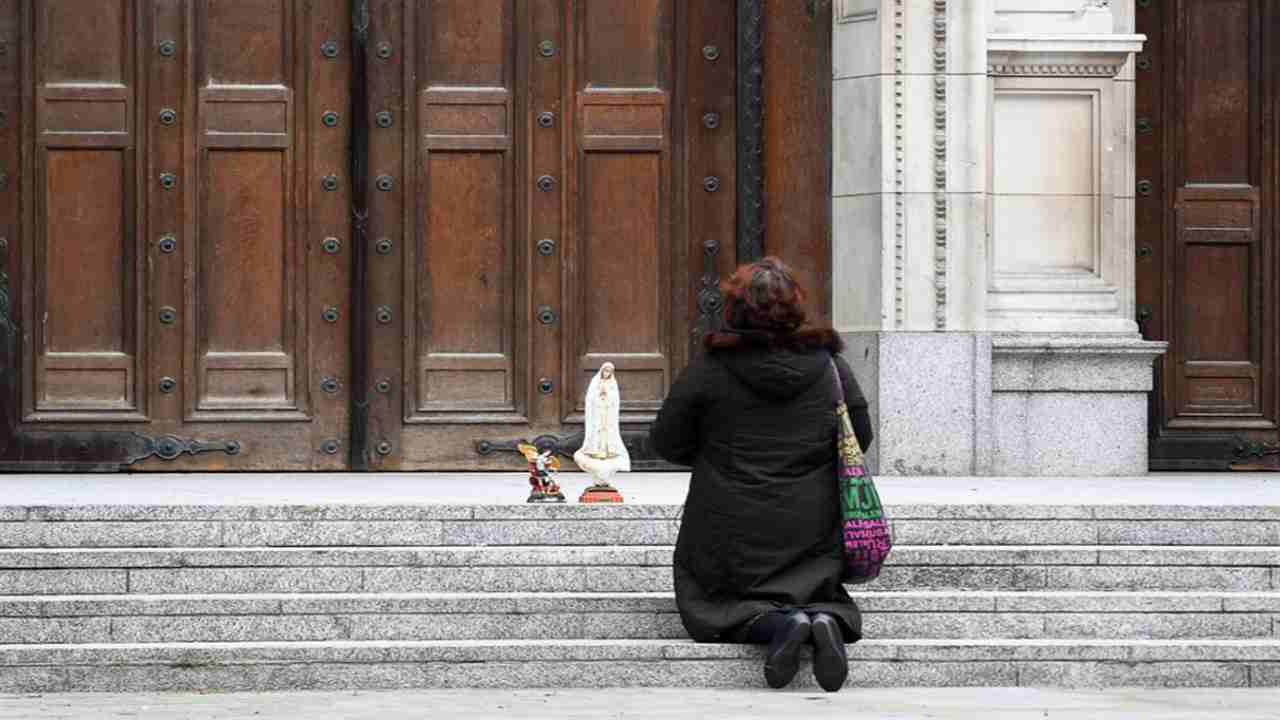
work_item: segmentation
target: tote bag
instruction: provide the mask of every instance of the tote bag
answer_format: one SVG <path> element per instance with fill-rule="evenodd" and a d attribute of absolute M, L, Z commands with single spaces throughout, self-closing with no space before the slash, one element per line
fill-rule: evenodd
<path fill-rule="evenodd" d="M 892 546 L 890 531 L 875 484 L 865 465 L 865 459 L 848 413 L 842 381 L 833 358 L 831 366 L 834 382 L 837 423 L 837 479 L 841 508 L 844 555 L 843 582 L 855 584 L 875 580 Z"/>

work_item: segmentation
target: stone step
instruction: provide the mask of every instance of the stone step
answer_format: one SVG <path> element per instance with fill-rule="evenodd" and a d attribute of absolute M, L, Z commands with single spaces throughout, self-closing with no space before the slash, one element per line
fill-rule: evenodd
<path fill-rule="evenodd" d="M 434 594 L 61 596 L 49 598 L 30 596 L 0 600 L 0 637 L 10 644 L 220 642 L 360 640 L 535 639 L 681 639 L 687 636 L 677 616 L 673 597 L 667 593 L 565 594 Z M 875 592 L 855 595 L 864 613 L 864 630 L 868 638 L 1027 639 L 1059 638 L 1202 639 L 1280 638 L 1280 593 L 979 593 Z"/>
<path fill-rule="evenodd" d="M 219 549 L 215 548 L 38 550 L 0 550 L 0 595 L 65 594 L 435 592 L 665 592 L 671 590 L 671 546 L 496 546 L 452 548 L 430 547 Z M 1280 589 L 1280 548 L 1219 546 L 1172 548 L 1157 546 L 908 546 L 898 546 L 874 587 L 885 590 L 1219 590 L 1254 592 Z"/>
<path fill-rule="evenodd" d="M 25 549 L 0 549 L 0 570 L 47 569 L 237 567 L 363 567 L 412 566 L 416 567 L 671 566 L 673 545 L 618 545 L 518 546 L 486 545 L 482 546 L 248 547 Z M 1203 546 L 1065 545 L 920 545 L 896 544 L 888 563 L 899 566 L 1041 566 L 1271 567 L 1280 566 L 1280 547 Z"/>
<path fill-rule="evenodd" d="M 140 505 L 0 506 L 0 548 L 172 547 L 582 545 L 667 545 L 674 544 L 682 512 L 680 505 L 567 506 L 480 505 L 268 505 L 262 506 Z M 897 543 L 908 545 L 1198 545 L 1280 546 L 1280 508 L 1269 506 L 1126 505 L 1022 505 L 942 504 L 888 506 Z"/>
<path fill-rule="evenodd" d="M 128 691 L 263 691 L 270 690 L 435 688 L 684 687 L 763 687 L 760 647 L 700 644 L 684 640 L 503 641 L 209 643 L 0 646 L 0 692 L 21 693 Z M 1280 687 L 1280 640 L 1196 641 L 1118 640 L 918 640 L 868 640 L 851 647 L 849 686 Z M 813 687 L 806 661 L 795 685 Z"/>

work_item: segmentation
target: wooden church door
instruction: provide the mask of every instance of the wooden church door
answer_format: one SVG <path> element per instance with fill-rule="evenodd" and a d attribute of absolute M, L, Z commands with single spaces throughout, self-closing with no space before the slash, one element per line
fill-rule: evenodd
<path fill-rule="evenodd" d="M 830 64 L 830 3 L 781 3 L 768 13 L 780 31 L 768 41 L 763 0 L 21 0 L 0 0 L 0 431 L 0 466 L 7 469 L 268 470 L 463 470 L 519 467 L 513 443 L 528 439 L 569 451 L 581 427 L 585 384 L 603 361 L 614 362 L 623 392 L 624 435 L 646 467 L 642 438 L 669 387 L 718 313 L 716 284 L 736 263 L 764 252 L 766 174 L 776 184 L 768 227 L 791 227 L 800 266 L 824 311 L 829 257 L 829 167 L 810 167 L 824 146 L 829 165 L 829 85 L 813 67 L 789 63 L 790 55 Z M 766 126 L 763 65 L 768 54 L 781 70 L 772 106 L 785 122 Z M 779 144 L 789 132 L 804 143 L 803 163 Z"/>

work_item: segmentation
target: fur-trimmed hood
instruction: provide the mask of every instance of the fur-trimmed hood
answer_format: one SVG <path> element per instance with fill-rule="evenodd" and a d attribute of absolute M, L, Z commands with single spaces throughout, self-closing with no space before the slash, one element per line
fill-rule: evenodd
<path fill-rule="evenodd" d="M 761 331 L 725 331 L 707 334 L 706 342 L 707 350 L 740 381 L 758 395 L 774 399 L 784 399 L 798 396 L 820 380 L 829 379 L 830 358 L 844 349 L 838 334 L 829 329 L 804 329 L 793 333 L 778 334 Z"/>
<path fill-rule="evenodd" d="M 711 352 L 732 351 L 737 349 L 765 347 L 773 349 L 787 349 L 795 351 L 826 349 L 835 355 L 844 351 L 844 344 L 838 333 L 829 328 L 803 328 L 795 332 L 787 333 L 778 333 L 761 330 L 741 330 L 729 329 L 707 333 L 704 337 L 704 347 Z"/>

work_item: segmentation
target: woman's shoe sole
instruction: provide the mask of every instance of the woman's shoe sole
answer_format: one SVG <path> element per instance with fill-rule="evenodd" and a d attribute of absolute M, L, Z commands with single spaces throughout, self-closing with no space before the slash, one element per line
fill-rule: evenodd
<path fill-rule="evenodd" d="M 766 681 L 771 688 L 778 689 L 788 686 L 798 672 L 800 649 L 809 640 L 811 632 L 811 623 L 807 621 L 784 626 L 784 630 L 787 634 L 783 644 L 774 652 L 768 653 L 764 670 Z"/>
<path fill-rule="evenodd" d="M 837 622 L 833 618 L 825 617 L 813 621 L 811 630 L 814 644 L 814 675 L 820 687 L 829 692 L 836 692 L 843 686 L 848 674 L 848 662 L 842 634 Z"/>

